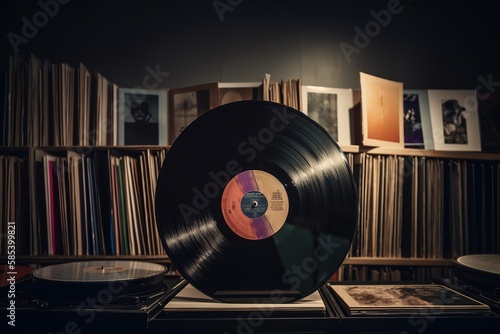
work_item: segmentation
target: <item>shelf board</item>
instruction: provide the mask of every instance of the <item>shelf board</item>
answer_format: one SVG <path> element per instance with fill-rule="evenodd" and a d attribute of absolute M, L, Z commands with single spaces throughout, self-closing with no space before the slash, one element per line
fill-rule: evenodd
<path fill-rule="evenodd" d="M 410 156 L 414 156 L 436 158 L 462 159 L 477 160 L 500 160 L 500 154 L 496 153 L 469 151 L 440 151 L 420 149 L 405 148 L 399 149 L 395 148 L 373 147 L 369 147 L 354 145 L 341 145 L 340 147 L 344 153 L 365 153 L 379 155 L 389 155 Z"/>
<path fill-rule="evenodd" d="M 370 154 L 391 155 L 410 156 L 414 156 L 436 158 L 460 159 L 481 160 L 500 160 L 500 154 L 489 153 L 479 152 L 455 151 L 439 151 L 420 149 L 399 149 L 376 147 L 378 148 L 360 148 L 360 152 L 365 152 Z"/>
<path fill-rule="evenodd" d="M 341 150 L 345 153 L 364 153 L 382 155 L 417 156 L 421 157 L 442 158 L 457 159 L 480 160 L 500 160 L 500 153 L 495 153 L 468 151 L 440 151 L 420 149 L 402 148 L 403 149 L 378 147 L 370 147 L 355 145 L 340 145 Z M 0 146 L 0 152 L 8 153 L 33 148 L 50 151 L 81 150 L 110 150 L 114 149 L 128 151 L 126 150 L 164 149 L 169 150 L 171 146 L 149 145 L 124 145 L 120 146 L 24 146 L 20 147 L 10 146 Z"/>
<path fill-rule="evenodd" d="M 52 264 L 73 262 L 84 261 L 97 261 L 112 260 L 116 261 L 120 260 L 127 261 L 143 261 L 159 263 L 166 264 L 172 264 L 167 255 L 96 255 L 74 256 L 66 255 L 44 256 L 46 255 L 38 256 L 24 256 L 18 255 L 16 258 L 16 264 Z M 2 261 L 4 260 L 2 256 Z"/>
<path fill-rule="evenodd" d="M 377 266 L 381 265 L 398 266 L 452 266 L 452 259 L 437 259 L 415 258 L 392 258 L 360 257 L 349 257 L 344 260 L 343 265 L 373 265 Z"/>
<path fill-rule="evenodd" d="M 95 261 L 112 260 L 135 261 L 143 261 L 167 264 L 172 264 L 167 255 L 97 255 L 75 256 L 66 255 L 46 256 L 28 256 L 17 256 L 16 261 L 17 264 L 49 264 L 64 263 L 82 261 Z M 343 265 L 373 265 L 377 266 L 381 265 L 398 266 L 452 266 L 452 259 L 437 259 L 415 258 L 387 258 L 365 257 L 349 257 L 344 260 Z"/>
<path fill-rule="evenodd" d="M 340 149 L 341 148 L 343 152 L 348 153 L 359 153 L 360 151 L 360 147 L 357 145 L 340 145 Z"/>

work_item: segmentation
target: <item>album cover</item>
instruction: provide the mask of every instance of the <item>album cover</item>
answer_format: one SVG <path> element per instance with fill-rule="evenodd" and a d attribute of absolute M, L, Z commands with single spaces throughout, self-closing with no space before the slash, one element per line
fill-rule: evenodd
<path fill-rule="evenodd" d="M 410 148 L 424 148 L 430 150 L 434 149 L 434 144 L 433 140 L 428 97 L 426 90 L 406 90 L 405 88 L 403 97 L 404 111 L 403 119 L 404 127 L 405 147 Z"/>
<path fill-rule="evenodd" d="M 119 124 L 118 139 L 119 145 L 167 145 L 168 140 L 167 125 L 167 90 L 149 90 L 137 89 L 119 88 L 119 115 L 118 120 Z"/>
<path fill-rule="evenodd" d="M 435 312 L 440 314 L 451 313 L 489 313 L 489 306 L 455 291 L 442 285 L 434 284 L 418 284 L 408 285 L 404 284 L 396 285 L 383 284 L 379 285 L 337 285 L 329 284 L 330 288 L 338 297 L 350 315 L 404 314 L 420 312 Z"/>
<path fill-rule="evenodd" d="M 478 103 L 475 90 L 428 90 L 429 104 L 433 133 L 434 145 L 436 150 L 459 151 L 481 151 L 480 127 L 479 122 Z"/>
<path fill-rule="evenodd" d="M 302 103 L 301 110 L 325 129 L 332 137 L 336 141 L 342 146 L 351 145 L 351 137 L 349 121 L 349 110 L 353 105 L 353 93 L 351 89 L 347 89 L 302 85 Z"/>
<path fill-rule="evenodd" d="M 403 123 L 401 115 L 403 115 L 403 84 L 360 72 L 360 77 L 361 93 L 363 145 L 370 146 L 376 146 L 396 148 L 404 148 L 404 142 Z"/>

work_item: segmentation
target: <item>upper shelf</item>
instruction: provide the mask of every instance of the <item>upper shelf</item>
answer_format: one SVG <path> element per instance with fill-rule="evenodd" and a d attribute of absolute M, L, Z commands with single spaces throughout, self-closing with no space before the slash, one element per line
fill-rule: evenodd
<path fill-rule="evenodd" d="M 420 149 L 413 149 L 407 148 L 401 149 L 377 147 L 367 147 L 355 145 L 340 145 L 342 151 L 346 153 L 365 153 L 383 155 L 416 156 L 438 158 L 459 159 L 482 160 L 500 160 L 500 153 L 473 152 L 461 151 L 440 151 Z M 89 151 L 93 149 L 117 149 L 122 150 L 165 149 L 169 150 L 170 146 L 149 145 L 128 145 L 126 146 L 45 146 L 35 147 L 43 150 L 60 151 L 68 150 L 85 151 Z M 25 150 L 29 149 L 29 146 L 0 146 L 0 151 L 12 153 L 21 150 Z"/>
<path fill-rule="evenodd" d="M 364 153 L 386 155 L 415 156 L 438 158 L 463 159 L 480 160 L 500 160 L 500 153 L 471 152 L 463 151 L 440 151 L 420 149 L 411 149 L 407 148 L 403 149 L 386 148 L 380 147 L 365 147 L 354 145 L 341 146 L 341 148 L 345 153 Z"/>

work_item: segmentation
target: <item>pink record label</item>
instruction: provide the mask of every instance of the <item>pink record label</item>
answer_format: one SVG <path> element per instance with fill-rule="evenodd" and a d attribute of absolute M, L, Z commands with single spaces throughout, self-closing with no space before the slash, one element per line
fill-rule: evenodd
<path fill-rule="evenodd" d="M 251 240 L 258 240 L 267 238 L 275 234 L 284 224 L 288 215 L 289 207 L 288 197 L 285 188 L 279 180 L 269 173 L 259 170 L 249 170 L 240 173 L 231 179 L 225 188 L 222 196 L 221 205 L 223 216 L 225 221 L 232 231 L 241 237 Z"/>

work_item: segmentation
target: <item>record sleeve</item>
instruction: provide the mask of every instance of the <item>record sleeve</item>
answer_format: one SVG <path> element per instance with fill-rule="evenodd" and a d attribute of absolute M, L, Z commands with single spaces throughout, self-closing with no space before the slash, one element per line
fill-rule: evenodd
<path fill-rule="evenodd" d="M 348 161 L 338 145 L 322 127 L 300 111 L 277 103 L 266 101 L 239 101 L 218 107 L 202 115 L 184 129 L 170 148 L 160 172 L 156 192 L 156 216 L 161 239 L 171 261 L 187 281 L 207 296 L 226 302 L 245 302 L 279 296 L 282 302 L 300 299 L 314 292 L 327 281 L 344 260 L 351 244 L 357 220 L 357 192 Z"/>
<path fill-rule="evenodd" d="M 316 316 L 324 316 L 326 312 L 326 307 L 320 295 L 319 291 L 316 291 L 310 295 L 294 302 L 284 303 L 276 303 L 271 300 L 259 303 L 227 303 L 216 300 L 202 293 L 190 284 L 188 284 L 168 303 L 165 305 L 164 310 L 169 313 L 187 313 L 192 314 L 207 313 L 212 316 L 214 312 L 225 312 L 226 315 L 238 312 L 267 311 L 267 314 L 281 315 L 285 312 L 289 314 Z"/>
<path fill-rule="evenodd" d="M 408 314 L 418 312 L 424 312 L 437 314 L 462 313 L 488 313 L 490 309 L 489 306 L 456 291 L 443 285 L 435 284 L 401 284 L 395 285 L 389 284 L 369 285 L 371 284 L 349 285 L 343 285 L 329 284 L 330 288 L 350 315 L 376 315 L 399 314 Z"/>

